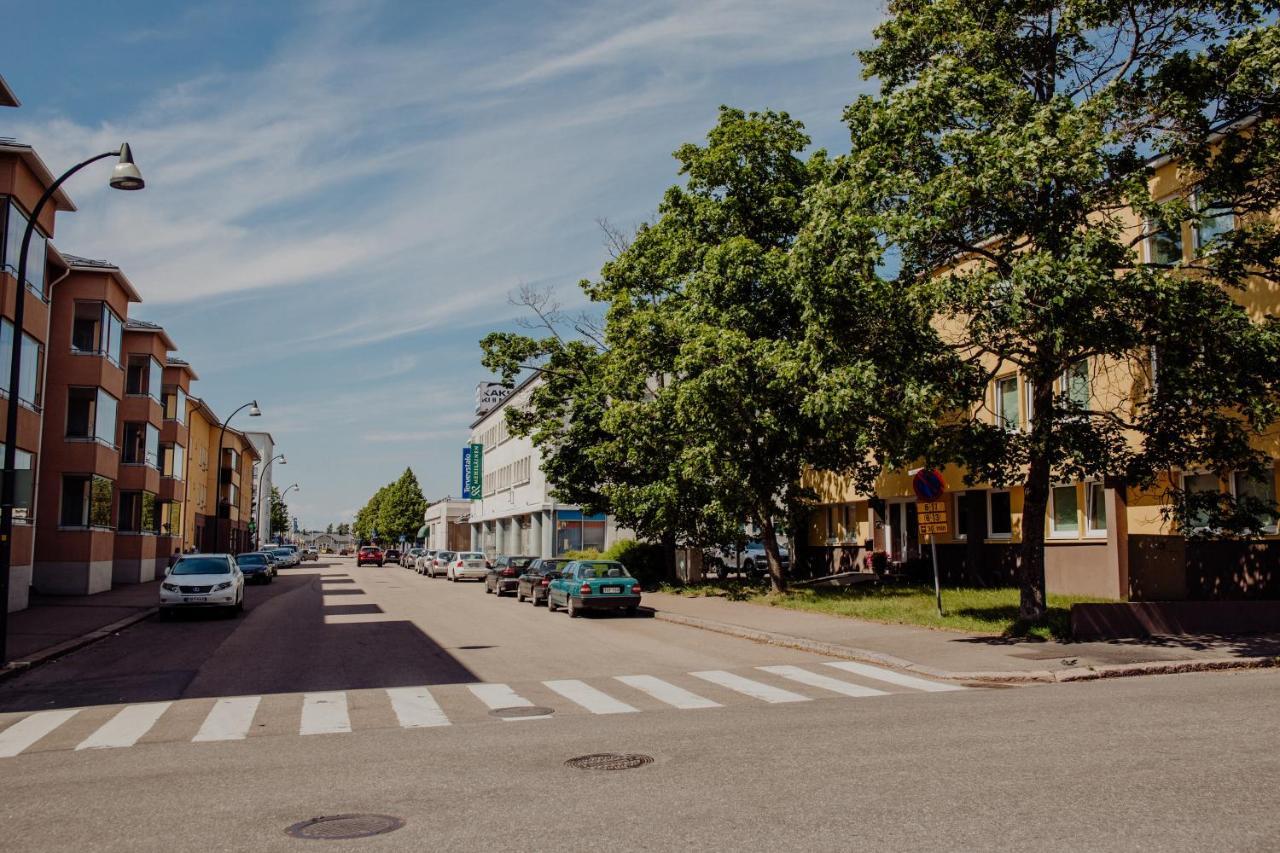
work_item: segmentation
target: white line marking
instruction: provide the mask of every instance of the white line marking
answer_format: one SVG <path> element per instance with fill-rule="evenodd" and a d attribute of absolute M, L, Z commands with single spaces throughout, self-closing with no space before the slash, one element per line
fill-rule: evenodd
<path fill-rule="evenodd" d="M 403 687 L 386 689 L 401 727 L 408 728 L 446 726 L 450 725 L 450 721 L 426 687 Z"/>
<path fill-rule="evenodd" d="M 769 703 L 779 703 L 809 701 L 809 697 L 749 679 L 724 671 L 705 671 L 689 673 L 690 675 Z"/>
<path fill-rule="evenodd" d="M 681 709 L 694 709 L 723 707 L 721 704 L 700 696 L 682 688 L 652 676 L 642 675 L 638 676 L 616 676 L 616 680 L 642 691 L 660 701 Z"/>
<path fill-rule="evenodd" d="M 262 697 L 252 696 L 250 697 L 232 697 L 218 699 L 207 716 L 198 732 L 193 738 L 193 742 L 208 742 L 246 739 Z"/>
<path fill-rule="evenodd" d="M 963 690 L 967 689 L 960 685 L 935 682 L 885 669 L 856 662 L 838 661 L 836 662 L 826 662 L 827 666 L 837 668 L 869 678 L 928 692 L 942 692 Z"/>
<path fill-rule="evenodd" d="M 546 687 L 595 714 L 637 713 L 636 708 L 618 700 L 580 680 L 554 680 L 542 682 Z"/>
<path fill-rule="evenodd" d="M 77 714 L 79 709 L 65 709 L 35 712 L 11 726 L 0 733 L 0 757 L 12 757 L 18 755 Z"/>
<path fill-rule="evenodd" d="M 300 731 L 301 735 L 333 733 L 345 733 L 351 731 L 345 691 L 330 691 L 304 694 Z"/>
<path fill-rule="evenodd" d="M 167 702 L 145 704 L 128 706 L 120 710 L 115 716 L 77 746 L 75 750 L 131 747 L 150 730 L 172 703 Z"/>
<path fill-rule="evenodd" d="M 507 684 L 491 683 L 482 683 L 467 685 L 471 692 L 492 710 L 516 707 L 535 707 L 532 702 L 518 695 Z M 535 719 L 550 719 L 549 714 L 531 717 L 503 717 L 503 721 L 513 721 Z"/>
<path fill-rule="evenodd" d="M 812 672 L 793 666 L 765 666 L 756 668 L 796 682 L 853 697 L 866 697 L 888 695 L 885 691 L 854 684 Z"/>

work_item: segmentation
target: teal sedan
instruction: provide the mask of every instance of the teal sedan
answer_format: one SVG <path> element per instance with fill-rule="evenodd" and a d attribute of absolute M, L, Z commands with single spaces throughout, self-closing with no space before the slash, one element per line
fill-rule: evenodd
<path fill-rule="evenodd" d="M 566 565 L 559 577 L 551 579 L 547 594 L 548 611 L 553 612 L 563 606 L 571 617 L 577 617 L 585 610 L 623 610 L 630 614 L 636 613 L 641 597 L 641 586 L 620 562 L 605 560 L 576 560 Z"/>

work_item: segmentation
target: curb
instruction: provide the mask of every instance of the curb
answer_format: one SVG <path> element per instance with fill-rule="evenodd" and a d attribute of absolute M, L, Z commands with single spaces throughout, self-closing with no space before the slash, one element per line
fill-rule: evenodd
<path fill-rule="evenodd" d="M 85 634 L 32 653 L 22 660 L 14 661 L 0 668 L 0 681 L 17 676 L 41 665 L 105 638 L 121 630 L 144 620 L 158 612 L 158 607 L 151 607 Z"/>
<path fill-rule="evenodd" d="M 765 631 L 653 609 L 655 619 L 778 646 L 888 667 L 940 680 L 1007 684 L 1064 683 L 1158 674 L 1280 667 L 1280 657 L 1223 658 L 1107 665 L 1056 670 L 958 672 L 933 668 L 879 652 Z"/>

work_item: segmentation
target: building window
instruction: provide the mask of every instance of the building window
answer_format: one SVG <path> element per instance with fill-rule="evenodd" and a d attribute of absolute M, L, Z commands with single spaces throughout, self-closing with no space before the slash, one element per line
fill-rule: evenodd
<path fill-rule="evenodd" d="M 123 333 L 123 323 L 105 302 L 89 301 L 78 301 L 75 306 L 72 334 L 72 348 L 73 352 L 105 356 L 116 364 L 120 364 Z"/>
<path fill-rule="evenodd" d="M 1070 365 L 1060 378 L 1061 392 L 1070 408 L 1079 410 L 1088 410 L 1091 400 L 1089 363 L 1087 359 L 1082 359 Z"/>
<path fill-rule="evenodd" d="M 3 255 L 3 268 L 16 278 L 20 257 L 21 246 L 28 219 L 22 210 L 11 200 L 7 205 L 7 218 L 4 224 L 5 238 L 2 245 Z M 37 225 L 33 232 L 29 247 L 27 270 L 27 286 L 32 291 L 44 299 L 44 292 L 47 252 L 46 248 L 47 238 Z"/>
<path fill-rule="evenodd" d="M 43 386 L 43 346 L 34 338 L 24 333 L 22 337 L 22 360 L 19 389 L 19 397 L 20 401 L 38 409 L 42 403 L 41 397 Z M 0 319 L 0 365 L 0 389 L 7 397 L 9 393 L 9 365 L 11 360 L 14 335 L 12 322 L 7 319 Z"/>
<path fill-rule="evenodd" d="M 1018 430 L 1020 423 L 1018 407 L 1018 381 L 1016 375 L 995 379 L 995 401 L 997 424 L 1009 430 Z"/>
<path fill-rule="evenodd" d="M 958 492 L 953 495 L 954 505 L 954 517 L 955 521 L 954 538 L 961 540 L 967 539 L 969 527 L 969 518 L 967 496 L 966 492 Z"/>
<path fill-rule="evenodd" d="M 160 446 L 161 468 L 162 477 L 180 480 L 184 478 L 184 462 L 185 458 L 184 449 L 181 445 L 173 444 L 165 444 Z"/>
<path fill-rule="evenodd" d="M 1261 477 L 1253 477 L 1244 472 L 1234 472 L 1231 479 L 1233 496 L 1238 500 L 1244 498 L 1264 504 L 1268 509 L 1261 515 L 1262 523 L 1261 532 L 1274 535 L 1277 531 L 1276 498 L 1273 476 L 1269 473 Z"/>
<path fill-rule="evenodd" d="M 1198 214 L 1193 227 L 1197 251 L 1204 249 L 1220 236 L 1235 229 L 1235 217 L 1231 204 L 1203 201 L 1197 192 L 1196 201 Z"/>
<path fill-rule="evenodd" d="M 126 393 L 130 395 L 148 395 L 159 401 L 163 390 L 162 381 L 163 368 L 159 361 L 148 355 L 133 354 L 129 356 L 127 369 L 126 386 Z"/>
<path fill-rule="evenodd" d="M 179 535 L 182 529 L 181 521 L 182 503 L 175 501 L 167 501 L 159 503 L 159 528 L 157 532 L 162 536 Z"/>
<path fill-rule="evenodd" d="M 35 455 L 18 447 L 15 451 L 15 489 L 13 518 L 16 523 L 30 523 L 32 519 L 35 473 Z M 5 445 L 0 442 L 0 458 L 5 450 Z"/>
<path fill-rule="evenodd" d="M 165 420 L 181 422 L 185 420 L 186 404 L 186 392 L 179 386 L 166 386 L 162 400 Z"/>
<path fill-rule="evenodd" d="M 116 399 L 101 388 L 83 387 L 71 387 L 68 391 L 68 406 L 66 436 L 70 438 L 96 440 L 108 446 L 114 446 L 117 403 Z"/>
<path fill-rule="evenodd" d="M 1009 490 L 992 490 L 987 492 L 988 526 L 988 534 L 990 538 L 1011 538 L 1012 532 L 1011 497 Z"/>
<path fill-rule="evenodd" d="M 144 464 L 154 468 L 160 468 L 159 452 L 159 432 L 155 426 L 145 422 L 127 422 L 123 425 L 122 462 L 129 464 Z"/>
<path fill-rule="evenodd" d="M 111 529 L 112 511 L 113 482 L 105 477 L 90 475 L 63 475 L 60 525 L 66 527 L 89 527 Z"/>
<path fill-rule="evenodd" d="M 1077 487 L 1073 484 L 1053 486 L 1050 491 L 1050 536 L 1056 538 L 1078 538 L 1080 531 L 1080 524 Z"/>
<path fill-rule="evenodd" d="M 1213 473 L 1194 473 L 1182 475 L 1183 490 L 1187 495 L 1204 494 L 1218 494 L 1220 490 L 1220 482 L 1218 476 Z M 1193 509 L 1188 518 L 1188 524 L 1191 530 L 1204 530 L 1208 528 L 1210 519 L 1207 509 Z"/>
<path fill-rule="evenodd" d="M 1094 537 L 1105 537 L 1108 529 L 1108 521 L 1106 508 L 1104 484 L 1099 482 L 1090 482 L 1085 484 L 1086 502 L 1086 535 Z"/>
<path fill-rule="evenodd" d="M 1147 251 L 1148 255 L 1148 261 L 1153 264 L 1172 265 L 1179 263 L 1183 260 L 1183 244 L 1180 224 L 1170 229 L 1154 230 L 1159 227 L 1154 223 L 1148 223 Z"/>
<path fill-rule="evenodd" d="M 162 505 L 155 494 L 144 491 L 122 491 L 120 494 L 117 529 L 124 532 L 159 533 L 162 520 L 161 511 Z"/>

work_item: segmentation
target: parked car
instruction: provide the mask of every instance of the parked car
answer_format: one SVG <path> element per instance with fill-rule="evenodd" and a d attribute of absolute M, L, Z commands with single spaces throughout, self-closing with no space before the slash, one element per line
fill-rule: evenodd
<path fill-rule="evenodd" d="M 357 567 L 367 564 L 375 564 L 380 567 L 383 566 L 385 558 L 381 549 L 375 546 L 362 546 L 357 554 Z"/>
<path fill-rule="evenodd" d="M 425 574 L 429 565 L 437 553 L 437 550 L 428 549 L 424 549 L 415 560 L 414 565 L 415 571 L 420 574 Z"/>
<path fill-rule="evenodd" d="M 585 610 L 623 610 L 630 614 L 635 614 L 641 599 L 641 586 L 620 562 L 605 560 L 575 560 L 565 566 L 559 577 L 553 579 L 548 586 L 547 604 L 549 613 L 563 606 L 571 617 L 577 617 Z"/>
<path fill-rule="evenodd" d="M 481 552 L 452 552 L 452 557 L 446 562 L 446 576 L 448 580 L 455 581 L 466 578 L 484 579 L 488 570 L 485 555 Z"/>
<path fill-rule="evenodd" d="M 423 549 L 414 547 L 403 553 L 400 562 L 401 566 L 407 568 L 414 568 L 418 556 L 422 553 Z"/>
<path fill-rule="evenodd" d="M 383 555 L 384 561 L 390 563 L 399 565 L 401 553 L 397 548 L 390 548 L 385 550 Z"/>
<path fill-rule="evenodd" d="M 247 582 L 255 582 L 267 584 L 271 583 L 275 575 L 274 567 L 267 555 L 260 552 L 252 552 L 236 555 L 236 563 Z"/>
<path fill-rule="evenodd" d="M 457 552 L 451 551 L 437 551 L 432 559 L 427 565 L 426 572 L 430 577 L 434 578 L 441 573 L 447 573 L 447 568 L 452 560 L 456 557 Z"/>
<path fill-rule="evenodd" d="M 529 556 L 521 556 L 501 555 L 496 558 L 488 569 L 484 579 L 486 593 L 495 593 L 500 597 L 506 593 L 515 590 L 520 576 L 524 571 L 536 558 Z"/>
<path fill-rule="evenodd" d="M 292 567 L 298 565 L 300 561 L 295 551 L 287 547 L 280 546 L 271 549 L 271 553 L 276 556 L 282 567 Z"/>
<path fill-rule="evenodd" d="M 738 571 L 737 567 L 741 565 L 741 574 L 756 577 L 768 574 L 768 561 L 762 540 L 749 540 L 741 551 L 730 549 L 717 550 L 707 554 L 706 563 L 708 567 L 715 567 L 717 575 L 721 578 Z M 779 542 L 780 560 L 785 571 L 790 565 L 789 549 Z"/>
<path fill-rule="evenodd" d="M 560 571 L 571 561 L 563 558 L 546 558 L 533 560 L 517 580 L 516 592 L 517 600 L 523 602 L 527 597 L 536 607 L 540 602 L 545 603 L 547 599 L 547 591 L 551 580 L 559 576 Z"/>
<path fill-rule="evenodd" d="M 191 554 L 181 556 L 167 572 L 159 592 L 160 617 L 164 618 L 176 610 L 206 608 L 223 609 L 234 614 L 243 610 L 244 590 L 244 576 L 233 557 L 228 554 Z"/>
<path fill-rule="evenodd" d="M 292 559 L 292 565 L 296 566 L 301 564 L 302 558 L 302 554 L 299 546 L 290 544 L 279 546 L 291 553 Z"/>
<path fill-rule="evenodd" d="M 301 560 L 317 561 L 319 555 L 316 549 L 309 547 L 304 547 L 301 551 Z"/>
<path fill-rule="evenodd" d="M 279 558 L 269 550 L 263 550 L 252 553 L 261 554 L 267 561 L 271 569 L 271 574 L 273 579 L 278 576 L 278 572 L 281 565 Z"/>

